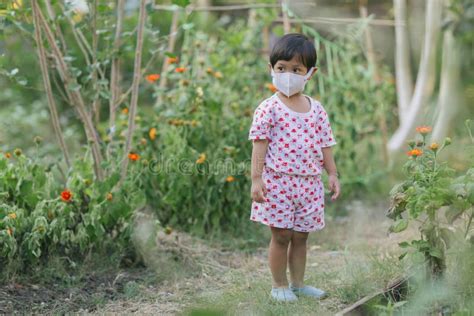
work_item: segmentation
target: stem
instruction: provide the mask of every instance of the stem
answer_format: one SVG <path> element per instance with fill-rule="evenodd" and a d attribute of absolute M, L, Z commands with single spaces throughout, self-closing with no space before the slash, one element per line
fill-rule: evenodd
<path fill-rule="evenodd" d="M 465 233 L 464 238 L 466 238 L 469 232 L 470 227 L 473 219 L 474 211 L 474 210 L 472 210 L 467 224 Z"/>
<path fill-rule="evenodd" d="M 46 56 L 41 33 L 38 16 L 38 9 L 37 5 L 32 5 L 33 14 L 35 39 L 41 72 L 45 89 L 47 95 L 49 108 L 51 116 L 51 120 L 55 134 L 57 138 L 63 153 L 66 164 L 69 170 L 70 166 L 71 167 L 69 155 L 64 139 L 60 124 L 56 105 L 52 91 L 51 82 L 49 75 Z"/>
<path fill-rule="evenodd" d="M 122 162 L 121 178 L 120 183 L 122 183 L 125 178 L 127 173 L 128 159 L 127 157 L 131 147 L 131 144 L 135 127 L 135 115 L 137 107 L 138 99 L 139 85 L 141 77 L 141 69 L 142 49 L 143 45 L 144 31 L 146 15 L 146 0 L 141 0 L 140 5 L 139 18 L 138 22 L 137 35 L 137 43 L 135 52 L 134 75 L 133 79 L 131 101 L 129 113 L 129 118 L 127 136 L 124 151 L 124 158 Z"/>

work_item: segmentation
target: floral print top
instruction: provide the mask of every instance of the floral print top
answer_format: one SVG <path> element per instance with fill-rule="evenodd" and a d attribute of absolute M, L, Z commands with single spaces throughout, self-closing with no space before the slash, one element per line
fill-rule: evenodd
<path fill-rule="evenodd" d="M 327 113 L 323 107 L 319 102 L 308 96 L 304 95 L 309 101 L 311 105 L 311 109 L 307 112 L 297 112 L 290 109 L 275 92 L 275 94 L 261 102 L 255 110 L 248 138 L 249 140 L 268 139 L 269 145 L 265 158 L 264 166 L 283 173 L 298 175 L 321 175 L 323 168 L 323 159 L 322 148 L 332 146 L 336 144 Z"/>

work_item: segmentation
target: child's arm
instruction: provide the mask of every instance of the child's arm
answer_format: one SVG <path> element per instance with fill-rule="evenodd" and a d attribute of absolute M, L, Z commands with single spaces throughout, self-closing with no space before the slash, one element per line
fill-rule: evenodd
<path fill-rule="evenodd" d="M 251 177 L 252 181 L 251 192 L 252 199 L 256 202 L 261 203 L 265 202 L 266 188 L 262 178 L 262 174 L 264 165 L 265 158 L 269 143 L 268 139 L 262 139 L 253 141 L 253 146 L 251 164 Z"/>
<path fill-rule="evenodd" d="M 331 200 L 335 200 L 339 197 L 340 193 L 340 186 L 338 178 L 337 168 L 334 160 L 331 147 L 323 147 L 322 149 L 323 155 L 324 167 L 327 172 L 329 176 L 329 186 L 330 190 L 334 193 L 331 198 Z"/>

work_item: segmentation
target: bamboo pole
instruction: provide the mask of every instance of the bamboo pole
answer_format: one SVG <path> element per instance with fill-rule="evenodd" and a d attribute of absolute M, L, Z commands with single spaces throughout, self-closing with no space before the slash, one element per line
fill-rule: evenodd
<path fill-rule="evenodd" d="M 138 101 L 139 85 L 142 74 L 141 73 L 141 67 L 142 51 L 144 35 L 144 31 L 146 16 L 146 0 L 141 0 L 140 5 L 138 21 L 137 32 L 137 41 L 135 53 L 134 72 L 132 87 L 128 126 L 126 142 L 124 148 L 124 157 L 122 161 L 121 179 L 119 183 L 123 182 L 126 176 L 127 172 L 128 160 L 129 162 L 128 156 L 133 138 L 133 134 L 135 127 L 135 117 Z"/>
<path fill-rule="evenodd" d="M 177 32 L 180 13 L 178 10 L 173 11 L 172 22 L 170 28 L 170 34 L 168 43 L 168 47 L 167 52 L 173 52 L 175 47 L 176 39 Z M 161 77 L 159 85 L 160 91 L 162 91 L 166 88 L 167 84 L 167 70 L 170 64 L 168 58 L 164 58 L 163 65 L 162 63 Z M 163 97 L 161 92 L 156 103 L 161 104 Z"/>
<path fill-rule="evenodd" d="M 38 17 L 37 11 L 35 11 L 39 8 L 35 5 L 32 6 L 33 14 L 33 19 L 34 27 L 35 39 L 41 72 L 46 93 L 48 99 L 48 103 L 51 116 L 51 120 L 53 127 L 54 132 L 62 150 L 65 161 L 68 169 L 71 167 L 70 158 L 67 147 L 65 143 L 59 120 L 56 103 L 53 94 L 48 69 L 46 56 L 41 33 L 40 24 Z"/>

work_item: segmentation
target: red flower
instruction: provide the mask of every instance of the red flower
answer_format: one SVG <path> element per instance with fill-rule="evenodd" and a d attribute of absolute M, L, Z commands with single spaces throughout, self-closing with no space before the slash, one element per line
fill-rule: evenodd
<path fill-rule="evenodd" d="M 149 83 L 153 83 L 157 81 L 159 78 L 160 80 L 160 74 L 150 74 L 145 77 L 146 79 Z"/>
<path fill-rule="evenodd" d="M 129 159 L 133 161 L 137 161 L 139 159 L 139 155 L 135 153 L 129 153 L 128 156 Z"/>
<path fill-rule="evenodd" d="M 61 191 L 61 199 L 65 202 L 69 202 L 72 198 L 72 194 L 69 190 L 65 189 L 62 193 Z"/>

